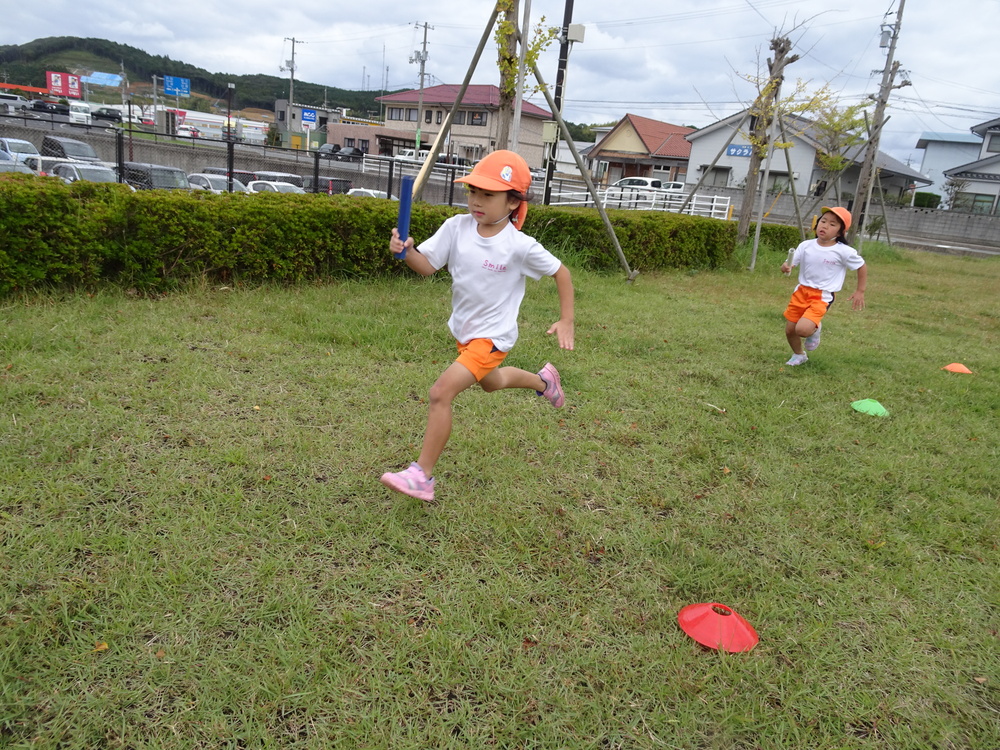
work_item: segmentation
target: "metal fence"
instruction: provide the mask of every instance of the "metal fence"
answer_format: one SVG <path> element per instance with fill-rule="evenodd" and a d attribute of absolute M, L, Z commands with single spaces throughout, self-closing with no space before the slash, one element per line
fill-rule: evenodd
<path fill-rule="evenodd" d="M 401 176 L 418 172 L 421 164 L 391 158 L 367 156 L 361 161 L 343 161 L 319 153 L 203 136 L 172 135 L 143 128 L 131 130 L 105 124 L 70 124 L 63 119 L 35 117 L 28 113 L 0 114 L 0 136 L 30 141 L 40 152 L 46 135 L 68 138 L 90 144 L 104 163 L 123 174 L 124 162 L 136 162 L 179 168 L 187 174 L 226 171 L 244 181 L 254 179 L 262 173 L 282 173 L 295 175 L 314 192 L 346 192 L 351 189 L 361 189 L 398 198 Z M 455 178 L 467 172 L 468 168 L 451 165 L 437 165 L 431 172 L 422 197 L 428 202 L 452 205 L 464 203 L 464 196 L 454 183 Z"/>
<path fill-rule="evenodd" d="M 254 179 L 261 173 L 284 173 L 298 176 L 311 192 L 346 192 L 352 189 L 363 189 L 377 195 L 398 198 L 401 179 L 405 174 L 415 175 L 421 168 L 420 162 L 366 155 L 361 161 L 342 161 L 314 151 L 305 151 L 204 136 L 173 135 L 146 128 L 127 129 L 106 123 L 86 125 L 67 123 L 65 119 L 39 117 L 27 112 L 5 114 L 0 111 L 0 136 L 29 140 L 41 151 L 44 137 L 51 134 L 91 144 L 101 160 L 122 174 L 125 161 L 179 168 L 187 174 L 225 171 L 244 181 Z M 684 194 L 646 191 L 622 192 L 600 191 L 607 208 L 639 210 L 678 211 L 684 199 Z M 453 181 L 470 170 L 467 166 L 435 165 L 423 189 L 422 199 L 428 203 L 446 205 L 464 205 L 464 193 Z M 595 206 L 582 181 L 558 178 L 553 182 L 552 205 Z M 729 214 L 730 200 L 727 196 L 695 195 L 683 213 L 725 219 Z M 541 195 L 541 186 L 536 184 L 534 192 Z"/>
<path fill-rule="evenodd" d="M 611 209 L 680 212 L 683 207 L 683 214 L 725 219 L 730 218 L 730 199 L 726 196 L 699 194 L 693 194 L 685 207 L 687 196 L 684 192 L 661 191 L 613 187 L 596 190 L 605 208 Z M 551 205 L 595 207 L 594 200 L 583 182 L 575 183 L 564 182 L 558 189 L 554 188 L 551 194 Z"/>

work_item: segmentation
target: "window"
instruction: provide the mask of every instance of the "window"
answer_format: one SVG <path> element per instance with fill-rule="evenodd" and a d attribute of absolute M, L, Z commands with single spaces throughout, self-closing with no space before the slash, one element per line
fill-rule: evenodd
<path fill-rule="evenodd" d="M 441 123 L 442 125 L 443 117 L 443 112 L 444 111 L 440 110 L 436 112 L 436 124 L 440 125 Z"/>
<path fill-rule="evenodd" d="M 993 212 L 995 196 L 987 194 L 963 193 L 958 193 L 955 198 L 953 209 L 959 211 L 983 215 L 988 215 Z"/>
<path fill-rule="evenodd" d="M 996 153 L 1000 152 L 1000 134 L 991 134 L 986 149 L 988 153 Z"/>
<path fill-rule="evenodd" d="M 469 112 L 469 120 L 468 124 L 472 126 L 485 126 L 487 121 L 487 112 Z"/>
<path fill-rule="evenodd" d="M 370 148 L 370 141 L 367 139 L 358 139 L 358 146 L 362 152 L 368 153 Z"/>
<path fill-rule="evenodd" d="M 718 187 L 723 187 L 728 186 L 730 170 L 727 168 L 712 168 L 704 184 L 709 186 Z"/>
<path fill-rule="evenodd" d="M 456 112 L 453 122 L 453 125 L 464 125 L 466 121 L 466 112 L 461 110 Z"/>
<path fill-rule="evenodd" d="M 424 112 L 424 120 L 426 124 L 431 124 L 433 120 L 433 113 L 430 109 Z"/>
<path fill-rule="evenodd" d="M 353 138 L 349 138 L 345 137 L 344 140 L 344 144 L 342 144 L 346 147 L 354 147 L 355 145 L 355 139 Z"/>
<path fill-rule="evenodd" d="M 404 109 L 396 107 L 389 107 L 388 112 L 387 119 L 400 121 L 404 119 Z"/>
<path fill-rule="evenodd" d="M 407 118 L 406 116 L 407 121 L 412 122 L 418 122 L 418 109 L 407 109 L 406 112 Z"/>

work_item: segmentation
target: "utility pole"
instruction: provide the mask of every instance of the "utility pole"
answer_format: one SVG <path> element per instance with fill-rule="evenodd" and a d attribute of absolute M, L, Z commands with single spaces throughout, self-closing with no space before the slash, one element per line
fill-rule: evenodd
<path fill-rule="evenodd" d="M 152 78 L 153 90 L 153 127 L 155 132 L 157 125 L 157 111 L 158 107 L 157 96 L 157 76 L 153 74 Z"/>
<path fill-rule="evenodd" d="M 283 40 L 292 42 L 291 60 L 286 61 L 286 65 L 280 69 L 290 71 L 290 80 L 288 102 L 286 113 L 286 127 L 289 132 L 293 132 L 292 123 L 292 116 L 294 96 L 295 57 L 295 44 L 303 42 L 294 38 L 286 38 Z"/>
<path fill-rule="evenodd" d="M 425 64 L 428 57 L 427 48 L 427 34 L 429 26 L 425 21 L 423 27 L 423 39 L 422 50 L 416 51 L 409 58 L 410 63 L 418 62 L 420 66 L 419 71 L 419 89 L 418 104 L 417 125 L 415 143 L 415 151 L 419 153 L 421 142 L 421 131 L 423 119 L 423 103 Z"/>
<path fill-rule="evenodd" d="M 556 78 L 553 100 L 556 111 L 552 115 L 560 120 L 566 74 L 571 43 L 569 39 L 569 29 L 572 22 L 574 6 L 574 0 L 566 0 L 564 7 L 564 16 L 559 38 L 560 44 Z M 559 145 L 559 139 L 557 135 L 555 142 L 549 146 L 545 161 L 546 172 L 543 191 L 543 203 L 549 206 L 551 199 L 551 183 L 553 178 Z"/>
<path fill-rule="evenodd" d="M 900 29 L 905 0 L 899 0 L 895 24 L 882 24 L 883 40 L 889 35 L 887 56 L 870 132 L 868 144 L 861 170 L 853 207 L 855 218 L 851 231 L 847 235 L 848 243 L 853 246 L 856 237 L 862 236 L 870 202 L 876 169 L 876 161 L 882 128 L 885 122 L 885 111 L 892 89 L 909 85 L 909 81 L 904 79 L 898 86 L 894 85 L 894 80 L 900 66 L 898 62 L 894 62 L 895 49 Z"/>

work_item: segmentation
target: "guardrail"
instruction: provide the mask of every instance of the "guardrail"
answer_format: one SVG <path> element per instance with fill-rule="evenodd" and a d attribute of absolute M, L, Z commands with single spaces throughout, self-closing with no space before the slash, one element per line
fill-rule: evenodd
<path fill-rule="evenodd" d="M 688 196 L 681 192 L 638 190 L 625 190 L 613 187 L 597 191 L 605 208 L 629 210 L 646 210 L 679 212 Z M 728 219 L 730 215 L 730 197 L 724 196 L 694 194 L 684 209 L 683 214 L 702 216 L 721 219 Z M 551 205 L 561 205 L 587 207 L 596 207 L 593 198 L 588 191 L 582 190 L 552 192 Z"/>

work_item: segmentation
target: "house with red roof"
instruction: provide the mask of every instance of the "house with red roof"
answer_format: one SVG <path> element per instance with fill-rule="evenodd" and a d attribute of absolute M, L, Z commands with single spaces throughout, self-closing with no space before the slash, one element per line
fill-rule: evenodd
<path fill-rule="evenodd" d="M 598 181 L 609 184 L 625 177 L 642 176 L 668 181 L 685 182 L 691 150 L 691 143 L 684 137 L 695 132 L 694 128 L 676 125 L 632 114 L 628 114 L 612 127 L 587 153 L 587 158 L 593 166 L 593 172 Z"/>
<path fill-rule="evenodd" d="M 421 148 L 426 148 L 433 144 L 461 89 L 460 85 L 444 84 L 424 88 L 422 93 L 416 89 L 385 95 L 377 99 L 385 106 L 385 126 L 396 131 L 404 131 L 413 135 L 406 143 L 398 142 L 395 149 L 414 146 L 419 125 Z M 442 151 L 474 162 L 496 149 L 499 125 L 500 91 L 496 85 L 469 85 L 463 95 L 452 126 L 448 144 Z M 542 131 L 544 122 L 553 119 L 552 113 L 524 99 L 522 106 L 517 150 L 532 168 L 541 167 L 543 156 Z"/>

